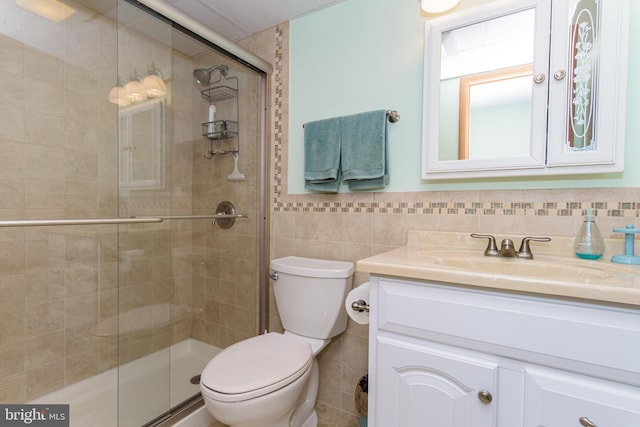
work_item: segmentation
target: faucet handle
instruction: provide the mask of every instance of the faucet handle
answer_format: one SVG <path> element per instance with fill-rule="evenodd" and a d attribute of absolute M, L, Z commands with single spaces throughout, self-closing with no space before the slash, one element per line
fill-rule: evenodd
<path fill-rule="evenodd" d="M 533 259 L 533 255 L 530 248 L 529 241 L 546 242 L 552 241 L 550 237 L 523 237 L 519 250 L 518 249 L 517 254 L 518 258 Z"/>
<path fill-rule="evenodd" d="M 493 235 L 489 235 L 473 233 L 472 232 L 471 237 L 476 238 L 488 238 L 489 240 L 487 247 L 484 252 L 485 257 L 486 256 L 497 256 L 499 251 L 498 252 L 496 241 L 494 236 Z"/>

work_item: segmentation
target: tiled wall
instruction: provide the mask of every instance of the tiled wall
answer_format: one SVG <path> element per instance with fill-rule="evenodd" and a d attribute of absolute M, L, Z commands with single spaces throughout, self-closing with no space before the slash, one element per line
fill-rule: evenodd
<path fill-rule="evenodd" d="M 194 116 L 203 119 L 194 124 L 193 134 L 197 136 L 191 155 L 193 167 L 193 214 L 212 214 L 220 202 L 229 200 L 235 207 L 237 212 L 249 214 L 247 219 L 237 219 L 231 228 L 211 227 L 210 221 L 194 221 L 192 232 L 193 305 L 196 312 L 193 323 L 193 337 L 222 348 L 241 340 L 256 335 L 258 328 L 258 261 L 259 251 L 257 233 L 259 218 L 257 186 L 259 150 L 258 117 L 258 75 L 213 51 L 194 58 L 194 68 L 225 64 L 229 67 L 228 80 L 222 80 L 220 84 L 235 88 L 237 77 L 238 97 L 217 103 L 216 118 L 239 121 L 239 138 L 226 141 L 214 141 L 214 148 L 239 149 L 238 169 L 246 178 L 240 182 L 226 179 L 234 167 L 233 154 L 204 157 L 212 147 L 208 142 L 199 137 L 202 132 L 199 122 L 206 122 L 208 103 L 202 100 L 199 92 L 202 88 L 192 85 Z M 212 76 L 212 82 L 220 77 L 216 71 Z"/>
<path fill-rule="evenodd" d="M 628 223 L 639 225 L 640 192 L 637 188 L 617 189 L 581 189 L 470 191 L 391 193 L 380 192 L 327 195 L 317 194 L 289 195 L 287 191 L 288 107 L 289 39 L 288 24 L 283 24 L 258 35 L 262 41 L 254 51 L 275 64 L 272 78 L 271 183 L 271 258 L 293 255 L 353 261 L 406 244 L 407 231 L 411 229 L 477 232 L 512 234 L 573 236 L 582 221 L 582 207 L 595 207 L 599 228 L 605 237 L 610 237 L 612 227 L 621 227 Z M 319 401 L 355 415 L 354 394 L 355 386 L 360 376 L 367 372 L 367 328 L 350 321 L 346 333 L 336 339 L 319 356 L 321 377 Z M 368 280 L 367 276 L 356 274 L 354 286 Z M 272 328 L 281 328 L 276 313 L 271 320 Z M 257 46 L 250 41 L 246 41 L 248 47 Z"/>
<path fill-rule="evenodd" d="M 213 52 L 193 59 L 93 12 L 78 7 L 78 13 L 61 24 L 48 23 L 8 2 L 2 12 L 23 26 L 0 27 L 0 217 L 4 219 L 43 218 L 107 218 L 140 215 L 167 215 L 212 214 L 220 200 L 232 200 L 238 212 L 249 214 L 249 220 L 239 219 L 229 231 L 210 227 L 210 221 L 171 221 L 146 225 L 0 229 L 0 402 L 24 402 L 190 337 L 223 347 L 256 333 L 258 318 L 257 223 L 258 123 L 258 79 L 254 73 Z M 169 74 L 167 104 L 166 185 L 158 189 L 118 188 L 118 107 L 108 102 L 107 96 L 118 75 L 125 80 L 134 69 L 144 73 L 150 63 Z M 230 66 L 230 75 L 239 77 L 241 144 L 239 168 L 245 175 L 245 181 L 226 180 L 233 167 L 232 155 L 203 159 L 206 145 L 201 136 L 201 123 L 207 119 L 206 108 L 191 74 L 196 67 L 224 63 Z"/>
<path fill-rule="evenodd" d="M 0 184 L 0 216 L 7 219 L 42 218 L 113 217 L 116 213 L 116 168 L 105 169 L 104 165 L 116 158 L 116 110 L 101 93 L 108 93 L 108 82 L 113 82 L 115 73 L 115 27 L 103 20 L 81 12 L 64 27 L 40 19 L 7 2 L 3 7 L 3 20 L 22 23 L 17 27 L 3 25 L 0 35 Z M 3 296 L 0 305 L 0 402 L 21 402 L 115 365 L 117 350 L 115 338 L 102 347 L 89 332 L 97 323 L 100 305 L 116 302 L 112 284 L 118 273 L 112 260 L 117 247 L 115 228 L 95 227 L 88 232 L 80 227 L 52 228 L 0 229 L 0 291 Z"/>
<path fill-rule="evenodd" d="M 155 191 L 118 191 L 117 144 L 117 107 L 108 102 L 107 94 L 116 80 L 118 63 L 122 70 L 144 70 L 151 61 L 161 68 L 187 69 L 185 79 L 173 78 L 174 96 L 169 95 L 167 102 L 173 111 L 182 106 L 168 139 L 172 141 L 191 130 L 191 60 L 132 31 L 117 33 L 115 22 L 83 8 L 62 24 L 52 24 L 7 2 L 2 5 L 4 18 L 22 25 L 0 28 L 0 215 L 3 219 L 46 218 L 105 218 L 142 214 L 166 214 L 170 212 L 191 213 L 191 137 L 186 157 L 180 154 L 182 146 L 170 145 L 171 168 L 167 181 L 173 187 Z M 164 223 L 159 225 L 20 228 L 2 228 L 0 237 L 0 402 L 23 402 L 82 379 L 166 346 L 170 341 L 191 337 L 191 312 L 187 309 L 182 317 L 173 312 L 172 295 L 185 295 L 181 287 L 191 288 L 190 230 Z M 131 328 L 117 339 L 115 321 L 120 312 L 122 326 L 146 325 L 141 329 Z M 118 38 L 129 47 L 118 53 Z M 185 252 L 186 263 L 171 254 Z M 176 280 L 169 275 L 172 261 Z M 181 84 L 188 84 L 189 92 L 181 91 Z M 178 303 L 191 304 L 190 298 Z M 176 322 L 169 324 L 171 313 Z"/>

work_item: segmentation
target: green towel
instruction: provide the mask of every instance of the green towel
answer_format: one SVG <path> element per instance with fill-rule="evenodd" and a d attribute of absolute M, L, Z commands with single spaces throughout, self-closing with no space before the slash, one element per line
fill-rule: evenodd
<path fill-rule="evenodd" d="M 340 162 L 341 156 L 341 117 L 309 122 L 304 125 L 304 170 L 305 188 L 311 190 L 321 192 L 337 193 L 339 189 L 341 178 Z"/>
<path fill-rule="evenodd" d="M 382 188 L 389 183 L 387 137 L 387 121 L 386 110 L 378 110 L 342 117 L 342 158 L 341 163 L 343 179 L 349 186 L 349 190 L 370 190 Z"/>

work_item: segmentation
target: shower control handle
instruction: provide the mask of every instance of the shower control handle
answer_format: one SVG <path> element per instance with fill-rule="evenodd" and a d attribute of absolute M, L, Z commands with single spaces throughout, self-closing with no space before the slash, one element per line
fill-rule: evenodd
<path fill-rule="evenodd" d="M 270 274 L 270 278 L 273 280 L 277 281 L 279 277 L 278 274 L 278 272 L 274 272 Z"/>

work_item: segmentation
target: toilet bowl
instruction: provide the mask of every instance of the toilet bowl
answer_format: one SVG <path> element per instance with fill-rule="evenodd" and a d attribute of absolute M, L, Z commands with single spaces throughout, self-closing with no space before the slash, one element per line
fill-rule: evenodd
<path fill-rule="evenodd" d="M 315 356 L 337 335 L 346 329 L 346 320 L 340 310 L 351 284 L 353 263 L 293 257 L 272 260 L 271 267 L 274 271 L 274 294 L 285 331 L 283 334 L 271 332 L 241 341 L 227 348 L 214 357 L 206 366 L 201 375 L 200 388 L 207 409 L 218 420 L 233 427 L 317 427 L 317 416 L 314 408 L 318 392 L 319 372 Z M 314 303 L 305 305 L 308 300 Z"/>
<path fill-rule="evenodd" d="M 242 341 L 227 348 L 210 361 L 203 371 L 200 384 L 201 392 L 209 409 L 219 421 L 234 427 L 265 426 L 288 426 L 292 414 L 313 371 L 314 358 L 310 344 L 299 339 L 276 333 L 269 333 Z"/>

